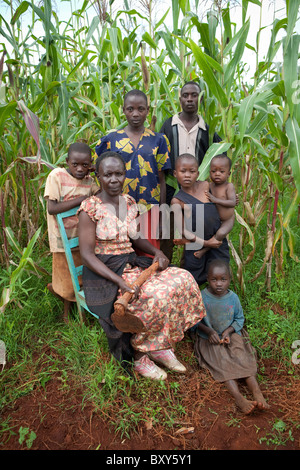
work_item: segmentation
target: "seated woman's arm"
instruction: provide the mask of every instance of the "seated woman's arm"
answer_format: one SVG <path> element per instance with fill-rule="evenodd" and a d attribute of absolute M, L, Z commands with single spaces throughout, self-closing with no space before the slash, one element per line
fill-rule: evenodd
<path fill-rule="evenodd" d="M 89 268 L 90 270 L 103 277 L 117 284 L 121 291 L 123 293 L 127 291 L 131 293 L 135 293 L 135 290 L 128 286 L 124 280 L 105 265 L 95 254 L 96 229 L 96 225 L 85 212 L 81 211 L 79 215 L 79 222 L 78 226 L 79 232 L 79 244 L 80 252 L 83 264 Z"/>
<path fill-rule="evenodd" d="M 151 255 L 154 256 L 153 261 L 153 263 L 157 261 L 158 261 L 159 265 L 159 270 L 162 270 L 167 268 L 169 264 L 169 259 L 165 256 L 163 252 L 152 245 L 147 239 L 137 238 L 131 240 L 133 247 L 138 249 L 143 252 Z"/>

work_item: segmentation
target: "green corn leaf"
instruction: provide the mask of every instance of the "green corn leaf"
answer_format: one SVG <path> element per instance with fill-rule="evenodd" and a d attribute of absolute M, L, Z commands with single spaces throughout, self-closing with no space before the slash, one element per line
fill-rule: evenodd
<path fill-rule="evenodd" d="M 16 238 L 11 228 L 9 227 L 5 227 L 4 230 L 6 234 L 8 242 L 13 249 L 14 252 L 18 255 L 22 255 L 22 251 L 21 247 Z"/>
<path fill-rule="evenodd" d="M 300 35 L 293 35 L 287 44 L 287 38 L 285 38 L 283 43 L 284 45 L 283 68 L 284 70 L 284 80 L 286 95 L 291 115 L 293 115 L 296 104 L 294 98 L 295 90 L 294 85 L 299 79 L 298 64 L 298 60 L 300 39 Z"/>
<path fill-rule="evenodd" d="M 294 254 L 296 243 L 296 233 L 292 229 L 290 224 L 292 216 L 296 214 L 300 201 L 300 194 L 297 189 L 288 207 L 284 212 L 284 215 L 282 223 L 282 227 L 286 230 L 288 234 L 288 238 L 289 254 L 295 261 L 299 262 L 298 257 Z M 275 233 L 274 242 L 273 246 L 275 246 L 278 241 L 282 235 L 282 229 L 280 226 Z"/>
<path fill-rule="evenodd" d="M 171 35 L 166 32 L 162 31 L 158 32 L 158 34 L 163 40 L 164 40 L 166 48 L 169 54 L 169 56 L 171 60 L 177 69 L 180 71 L 182 67 L 182 63 L 179 56 L 174 52 L 175 48 L 174 46 L 175 46 L 171 39 Z"/>
<path fill-rule="evenodd" d="M 10 301 L 10 298 L 11 290 L 12 289 L 4 287 L 6 288 L 3 288 L 0 300 L 0 313 L 3 313 L 6 307 Z"/>
<path fill-rule="evenodd" d="M 298 124 L 295 118 L 289 117 L 286 123 L 286 130 L 288 137 L 290 141 L 289 148 L 289 152 L 290 162 L 295 182 L 295 184 L 299 194 L 300 194 L 300 129 Z"/>
<path fill-rule="evenodd" d="M 22 14 L 26 12 L 29 6 L 31 6 L 29 2 L 27 1 L 23 1 L 18 7 L 15 12 L 11 20 L 11 25 L 14 25 Z"/>
<path fill-rule="evenodd" d="M 230 11 L 229 7 L 222 9 L 222 17 L 224 28 L 225 35 L 224 40 L 225 45 L 227 43 L 227 39 L 229 42 L 232 38 L 231 25 L 230 15 Z"/>
<path fill-rule="evenodd" d="M 234 76 L 234 75 L 244 53 L 245 47 L 246 42 L 250 26 L 250 20 L 247 21 L 243 26 L 239 32 L 234 36 L 239 38 L 239 39 L 234 52 L 233 56 L 231 60 L 226 67 L 224 78 L 224 83 L 230 90 Z M 224 53 L 225 55 L 225 50 Z"/>
<path fill-rule="evenodd" d="M 191 19 L 192 23 L 196 26 L 201 38 L 201 43 L 206 51 L 208 52 L 212 52 L 211 50 L 211 46 L 209 36 L 209 28 L 207 23 L 200 23 L 197 17 L 192 17 Z"/>
<path fill-rule="evenodd" d="M 157 45 L 148 32 L 145 32 L 142 37 L 142 40 L 148 44 L 151 48 L 155 50 L 156 48 L 157 50 Z"/>
<path fill-rule="evenodd" d="M 234 210 L 237 222 L 241 225 L 247 230 L 249 237 L 249 244 L 250 244 L 253 249 L 255 245 L 255 240 L 254 235 L 252 231 L 246 221 L 240 216 L 236 210 Z"/>
<path fill-rule="evenodd" d="M 37 98 L 30 107 L 31 111 L 35 113 L 35 112 L 40 111 L 40 109 L 45 103 L 45 98 L 50 96 L 54 94 L 56 92 L 56 88 L 60 86 L 60 82 L 56 81 L 52 81 L 48 86 L 46 91 L 41 93 L 37 96 Z"/>
<path fill-rule="evenodd" d="M 256 139 L 251 135 L 247 134 L 245 134 L 245 138 L 247 138 L 251 141 L 252 141 L 254 145 L 257 148 L 258 152 L 262 155 L 266 155 L 264 156 L 269 157 L 269 155 L 262 145 L 260 141 Z"/>
<path fill-rule="evenodd" d="M 170 88 L 166 81 L 165 75 L 163 71 L 159 65 L 154 63 L 151 68 L 155 71 L 161 81 L 163 87 L 165 92 L 169 99 L 174 113 L 177 113 L 177 107 L 174 101 L 174 99 L 170 90 Z"/>
<path fill-rule="evenodd" d="M 170 10 L 170 8 L 167 9 L 167 10 L 160 20 L 156 23 L 154 27 L 154 31 L 156 31 L 164 22 L 164 21 L 166 18 Z"/>
<path fill-rule="evenodd" d="M 248 127 L 251 120 L 254 104 L 257 98 L 257 93 L 256 93 L 248 95 L 242 102 L 241 102 L 238 114 L 239 130 L 240 136 L 240 140 L 242 141 L 243 140 L 246 129 Z"/>
<path fill-rule="evenodd" d="M 79 96 L 75 97 L 75 100 L 82 103 L 87 105 L 91 107 L 95 112 L 98 116 L 102 118 L 103 116 L 103 111 L 96 106 L 90 99 L 83 96 Z"/>
<path fill-rule="evenodd" d="M 67 140 L 68 130 L 68 126 L 69 118 L 68 120 L 69 110 L 69 104 L 70 96 L 66 83 L 66 81 L 63 81 L 58 89 L 59 102 L 60 108 L 60 113 L 61 131 L 63 139 L 65 142 Z"/>
<path fill-rule="evenodd" d="M 23 251 L 23 254 L 21 260 L 25 260 L 30 256 L 31 256 L 34 246 L 40 235 L 41 229 L 41 227 L 39 227 L 34 234 L 30 240 L 27 246 Z"/>
<path fill-rule="evenodd" d="M 180 10 L 180 6 L 178 0 L 172 0 L 172 6 L 173 24 L 173 31 L 177 33 L 178 28 L 179 16 Z"/>
<path fill-rule="evenodd" d="M 99 26 L 100 20 L 99 16 L 94 16 L 96 17 L 93 17 L 90 27 L 88 29 L 88 33 L 85 39 L 85 44 L 87 48 L 89 43 L 89 42 L 95 31 L 98 26 Z"/>
<path fill-rule="evenodd" d="M 81 58 L 77 63 L 73 69 L 71 71 L 67 78 L 67 82 L 70 82 L 73 77 L 78 69 L 80 69 L 80 68 L 84 62 L 85 62 L 88 57 L 88 55 L 93 51 L 88 50 L 87 49 Z"/>
<path fill-rule="evenodd" d="M 127 15 L 132 16 L 136 15 L 140 17 L 142 19 L 147 20 L 145 21 L 149 22 L 149 18 L 143 15 L 135 9 L 132 9 L 128 10 L 119 10 L 116 16 L 116 18 L 122 14 L 122 13 L 126 13 Z"/>
<path fill-rule="evenodd" d="M 114 55 L 114 59 L 118 66 L 118 29 L 116 28 L 108 28 L 108 32 L 111 44 L 112 50 Z"/>
<path fill-rule="evenodd" d="M 286 2 L 287 6 L 287 35 L 284 44 L 284 54 L 286 53 L 289 46 L 289 43 L 291 39 L 294 32 L 296 23 L 298 19 L 300 4 L 300 0 L 290 0 Z"/>
<path fill-rule="evenodd" d="M 22 276 L 25 270 L 26 270 L 27 264 L 33 265 L 33 261 L 30 257 L 32 253 L 35 244 L 37 240 L 40 235 L 41 227 L 39 227 L 39 228 L 35 233 L 29 242 L 26 248 L 24 248 L 23 253 L 19 261 L 19 263 L 17 267 L 12 273 L 10 279 L 10 288 L 12 292 L 13 290 L 16 282 L 18 278 Z"/>
<path fill-rule="evenodd" d="M 199 168 L 199 173 L 198 180 L 204 180 L 208 178 L 209 174 L 210 160 L 215 156 L 223 153 L 229 151 L 227 150 L 231 147 L 231 143 L 228 143 L 224 142 L 222 143 L 213 143 L 209 148 L 206 153 L 204 158 Z"/>
<path fill-rule="evenodd" d="M 253 121 L 246 130 L 246 133 L 252 135 L 252 136 L 256 136 L 260 134 L 264 127 L 268 117 L 267 113 L 263 112 L 259 112 L 256 116 Z"/>
<path fill-rule="evenodd" d="M 217 80 L 213 71 L 206 57 L 206 54 L 204 54 L 199 46 L 190 38 L 190 46 L 197 62 L 199 66 L 202 71 L 204 79 L 211 92 L 217 99 L 224 109 L 228 106 L 228 100 L 226 95 L 223 89 Z"/>
<path fill-rule="evenodd" d="M 6 121 L 9 117 L 15 110 L 17 106 L 17 102 L 16 101 L 12 101 L 9 103 L 4 105 L 0 105 L 0 133 L 1 137 L 3 134 L 3 130 L 6 123 Z"/>

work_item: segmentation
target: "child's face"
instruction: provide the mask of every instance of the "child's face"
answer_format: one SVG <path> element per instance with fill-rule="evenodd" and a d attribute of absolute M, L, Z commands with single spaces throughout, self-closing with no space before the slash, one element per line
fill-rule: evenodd
<path fill-rule="evenodd" d="M 133 128 L 138 128 L 143 126 L 149 112 L 149 108 L 145 100 L 142 96 L 134 95 L 127 97 L 124 103 L 123 110 L 127 121 L 129 125 Z"/>
<path fill-rule="evenodd" d="M 75 178 L 80 180 L 84 178 L 89 172 L 92 167 L 92 162 L 91 158 L 89 154 L 73 151 L 66 160 L 68 166 L 68 170 L 71 175 Z"/>
<path fill-rule="evenodd" d="M 219 297 L 223 296 L 228 292 L 228 288 L 230 283 L 230 276 L 226 268 L 222 267 L 213 267 L 209 272 L 207 279 L 209 285 L 209 289 L 212 294 Z"/>
<path fill-rule="evenodd" d="M 198 167 L 197 163 L 193 160 L 188 158 L 180 159 L 176 165 L 176 168 L 174 172 L 175 177 L 183 189 L 187 189 L 191 187 L 195 183 L 197 179 L 199 174 Z"/>
<path fill-rule="evenodd" d="M 210 177 L 213 182 L 217 185 L 223 184 L 223 183 L 227 182 L 228 179 L 230 175 L 230 170 L 228 162 L 226 158 L 215 158 L 211 161 L 210 170 Z"/>

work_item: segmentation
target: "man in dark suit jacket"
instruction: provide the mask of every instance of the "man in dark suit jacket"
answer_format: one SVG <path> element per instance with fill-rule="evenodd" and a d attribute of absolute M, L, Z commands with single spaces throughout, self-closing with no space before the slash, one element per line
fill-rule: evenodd
<path fill-rule="evenodd" d="M 172 167 L 171 174 L 175 168 L 175 161 L 178 156 L 184 153 L 188 153 L 194 155 L 197 159 L 200 166 L 209 147 L 209 128 L 200 114 L 198 114 L 200 87 L 195 81 L 185 83 L 181 89 L 180 98 L 181 112 L 167 119 L 161 127 L 160 132 L 166 135 L 169 140 L 171 149 L 170 154 L 169 153 Z M 171 226 L 170 239 L 165 239 L 161 240 L 161 248 L 164 253 L 171 261 L 173 248 L 173 231 Z M 169 206 L 174 193 L 175 189 L 167 183 L 166 188 L 166 201 Z M 222 139 L 215 133 L 213 137 L 213 142 L 220 142 Z"/>

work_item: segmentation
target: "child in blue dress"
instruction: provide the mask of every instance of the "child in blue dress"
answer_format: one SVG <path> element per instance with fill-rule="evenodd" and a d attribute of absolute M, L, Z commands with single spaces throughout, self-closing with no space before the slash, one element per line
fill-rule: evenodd
<path fill-rule="evenodd" d="M 243 413 L 248 414 L 256 409 L 265 410 L 269 408 L 263 396 L 256 379 L 257 367 L 255 350 L 252 346 L 248 335 L 243 328 L 244 318 L 242 307 L 239 298 L 233 291 L 229 290 L 230 278 L 230 270 L 227 261 L 215 259 L 209 265 L 207 278 L 208 287 L 201 291 L 207 315 L 192 329 L 195 340 L 195 353 L 200 366 L 208 369 L 216 381 L 224 383 L 230 393 L 234 398 L 237 405 Z M 237 383 L 237 379 L 244 379 L 247 386 L 253 397 L 253 401 L 246 399 L 240 391 Z"/>

